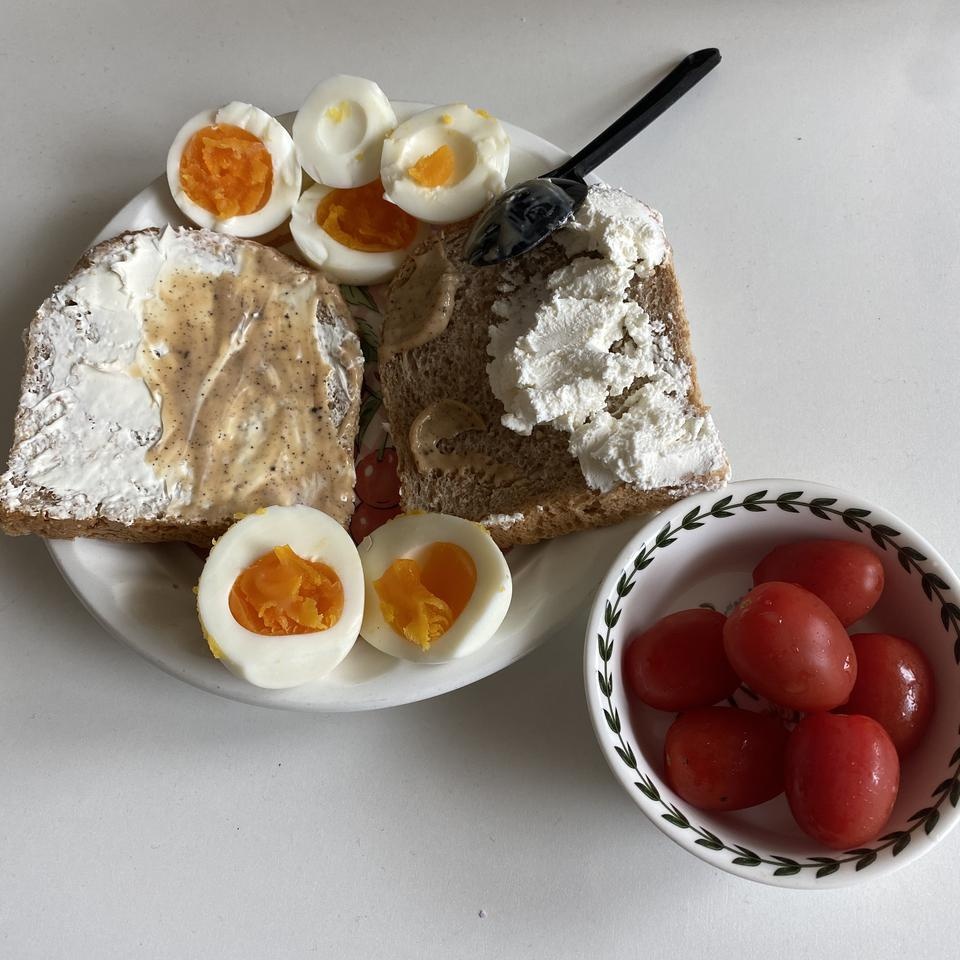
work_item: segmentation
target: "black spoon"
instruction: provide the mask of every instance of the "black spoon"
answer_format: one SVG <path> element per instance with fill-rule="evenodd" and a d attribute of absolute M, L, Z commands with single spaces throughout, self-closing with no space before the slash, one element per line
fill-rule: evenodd
<path fill-rule="evenodd" d="M 622 147 L 685 94 L 721 61 L 719 49 L 709 48 L 690 54 L 637 103 L 572 158 L 541 177 L 523 182 L 509 189 L 492 201 L 478 219 L 465 243 L 465 257 L 474 266 L 493 265 L 515 257 L 536 247 L 557 229 L 572 218 L 587 195 L 586 175 Z"/>

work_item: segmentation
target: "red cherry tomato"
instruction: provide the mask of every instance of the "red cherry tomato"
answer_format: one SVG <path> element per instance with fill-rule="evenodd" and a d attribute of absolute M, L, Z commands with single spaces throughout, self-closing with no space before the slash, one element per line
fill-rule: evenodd
<path fill-rule="evenodd" d="M 642 702 L 657 709 L 676 711 L 713 704 L 731 695 L 739 685 L 739 680 L 726 658 L 723 643 L 724 614 L 708 609 L 690 609 L 664 617 L 647 630 L 631 638 L 624 654 L 624 671 L 628 686 Z"/>
<path fill-rule="evenodd" d="M 847 714 L 860 714 L 873 718 L 885 729 L 902 759 L 916 747 L 925 733 L 933 714 L 935 698 L 935 685 L 931 667 L 920 649 L 905 639 L 885 634 L 860 634 L 850 637 L 857 659 L 857 679 L 849 699 L 838 711 Z"/>
<path fill-rule="evenodd" d="M 703 810 L 736 810 L 764 803 L 784 790 L 784 757 L 788 734 L 778 717 L 729 707 L 707 707 L 686 711 L 677 718 L 667 732 L 665 744 L 666 779 L 671 788 L 688 803 Z"/>
<path fill-rule="evenodd" d="M 738 604 L 727 620 L 724 630 L 725 651 L 734 670 L 757 693 L 782 706 L 803 711 L 829 710 L 847 701 L 856 679 L 856 659 L 850 640 L 836 616 L 825 603 L 808 591 L 793 584 L 770 582 L 754 587 Z"/>
<path fill-rule="evenodd" d="M 355 490 L 358 497 L 362 502 L 379 509 L 387 509 L 399 505 L 400 482 L 397 470 L 398 460 L 396 450 L 390 446 L 381 451 L 375 450 L 368 454 L 357 464 Z"/>
<path fill-rule="evenodd" d="M 872 610 L 881 595 L 884 584 L 884 571 L 879 555 L 864 545 L 844 541 L 824 540 L 809 540 L 778 546 L 765 556 L 753 573 L 753 584 L 775 581 L 797 584 L 819 597 L 836 615 L 845 628 Z"/>
<path fill-rule="evenodd" d="M 786 751 L 786 793 L 791 811 L 801 829 L 825 846 L 835 849 L 857 848 L 877 837 L 888 821 L 898 793 L 900 774 L 898 755 L 892 741 L 878 722 L 866 716 L 817 713 L 805 717 L 791 734 Z"/>

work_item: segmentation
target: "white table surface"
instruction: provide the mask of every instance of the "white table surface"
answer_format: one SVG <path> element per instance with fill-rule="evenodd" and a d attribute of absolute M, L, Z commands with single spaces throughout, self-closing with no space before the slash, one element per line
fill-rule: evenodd
<path fill-rule="evenodd" d="M 4 1 L 0 39 L 3 141 L 0 156 L 1 445 L 7 447 L 22 357 L 18 336 L 34 309 L 111 214 L 161 170 L 169 141 L 183 120 L 202 108 L 239 97 L 277 113 L 294 107 L 314 82 L 335 71 L 370 75 L 395 97 L 469 101 L 572 149 L 587 141 L 686 51 L 716 44 L 725 60 L 710 78 L 600 171 L 663 210 L 686 295 L 703 382 L 738 476 L 800 476 L 845 486 L 896 511 L 960 564 L 958 409 L 960 269 L 960 75 L 958 6 L 947 2 L 560 2 L 419 0 L 415 3 L 240 0 L 172 0 L 164 3 Z M 39 539 L 0 540 L 0 957 L 9 958 L 366 957 L 883 957 L 906 945 L 918 959 L 955 955 L 958 835 L 900 874 L 840 892 L 799 894 L 737 880 L 706 866 L 659 835 L 615 782 L 598 753 L 584 708 L 580 663 L 583 613 L 536 653 L 500 675 L 432 702 L 363 715 L 288 715 L 224 701 L 172 680 L 108 637 L 60 581 Z"/>

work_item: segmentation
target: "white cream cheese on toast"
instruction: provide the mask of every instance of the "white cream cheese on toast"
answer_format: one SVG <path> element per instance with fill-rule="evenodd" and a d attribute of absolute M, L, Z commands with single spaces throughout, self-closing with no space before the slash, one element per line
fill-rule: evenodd
<path fill-rule="evenodd" d="M 162 518 L 216 522 L 270 503 L 298 502 L 321 507 L 344 523 L 353 507 L 352 434 L 362 366 L 359 344 L 337 291 L 325 279 L 264 246 L 207 231 L 169 228 L 124 235 L 94 249 L 78 270 L 44 302 L 27 333 L 28 362 L 7 472 L 0 479 L 0 503 L 6 511 L 75 520 L 98 518 L 123 523 Z"/>
<path fill-rule="evenodd" d="M 573 222 L 554 236 L 572 258 L 569 264 L 525 284 L 504 283 L 492 310 L 498 322 L 490 325 L 487 370 L 493 392 L 504 406 L 503 425 L 525 436 L 541 423 L 569 433 L 569 447 L 590 487 L 603 493 L 624 482 L 643 490 L 679 484 L 685 478 L 724 469 L 726 461 L 712 416 L 692 411 L 688 399 L 691 384 L 689 367 L 675 353 L 662 319 L 650 317 L 629 293 L 632 283 L 650 276 L 669 254 L 660 215 L 619 189 L 593 186 Z"/>

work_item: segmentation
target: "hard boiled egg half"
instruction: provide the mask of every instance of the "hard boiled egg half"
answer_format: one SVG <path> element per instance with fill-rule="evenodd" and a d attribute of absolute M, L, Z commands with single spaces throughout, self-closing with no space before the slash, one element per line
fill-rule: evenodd
<path fill-rule="evenodd" d="M 337 75 L 321 82 L 311 92 L 298 112 L 293 125 L 293 137 L 303 169 L 316 181 L 337 188 L 359 187 L 379 178 L 383 138 L 397 126 L 397 117 L 387 97 L 375 82 L 360 77 Z"/>
<path fill-rule="evenodd" d="M 175 137 L 167 157 L 167 180 L 174 200 L 182 212 L 197 225 L 241 237 L 261 236 L 277 228 L 289 217 L 302 185 L 301 169 L 292 137 L 276 119 L 257 107 L 241 102 L 232 102 L 221 108 L 204 111 L 186 122 Z"/>
<path fill-rule="evenodd" d="M 373 284 L 386 281 L 397 271 L 410 252 L 429 233 L 429 228 L 384 198 L 382 184 L 377 180 L 363 186 L 343 189 L 317 184 L 305 191 L 293 208 L 290 229 L 298 248 L 309 262 L 337 282 L 353 284 Z"/>
<path fill-rule="evenodd" d="M 428 109 L 416 114 L 387 136 L 383 145 L 380 175 L 388 199 L 416 218 L 435 224 L 449 223 L 464 219 L 478 212 L 489 200 L 503 192 L 510 158 L 509 138 L 499 121 L 482 110 L 475 110 L 462 103 Z"/>
<path fill-rule="evenodd" d="M 350 651 L 359 634 L 364 608 L 363 572 L 357 550 L 347 532 L 331 517 L 311 507 L 298 506 L 271 506 L 238 520 L 212 547 L 198 583 L 198 615 L 211 652 L 236 676 L 263 688 L 288 688 L 320 679 L 332 671 Z"/>
<path fill-rule="evenodd" d="M 386 522 L 363 541 L 359 548 L 366 585 L 366 602 L 361 634 L 368 643 L 391 656 L 418 662 L 442 662 L 473 654 L 495 634 L 509 609 L 512 592 L 512 579 L 507 563 L 487 531 L 478 524 L 454 516 L 427 513 L 405 515 Z"/>

